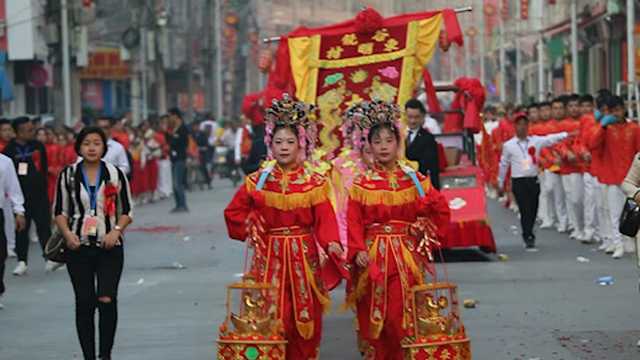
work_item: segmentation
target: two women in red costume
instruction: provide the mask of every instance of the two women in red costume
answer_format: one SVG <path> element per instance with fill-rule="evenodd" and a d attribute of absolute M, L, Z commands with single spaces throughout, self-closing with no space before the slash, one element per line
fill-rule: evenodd
<path fill-rule="evenodd" d="M 345 119 L 349 131 L 343 134 L 352 149 L 361 155 L 366 147 L 369 158 L 355 166 L 348 191 L 341 211 L 346 211 L 347 255 L 340 245 L 329 180 L 304 162 L 304 155 L 310 155 L 316 140 L 312 109 L 307 105 L 284 98 L 267 111 L 268 134 L 266 141 L 270 148 L 270 160 L 256 173 L 249 175 L 225 211 L 225 216 L 230 236 L 235 239 L 252 241 L 254 252 L 250 272 L 256 279 L 273 284 L 279 291 L 278 313 L 284 324 L 287 346 L 287 359 L 317 359 L 321 332 L 322 311 L 329 301 L 327 290 L 334 286 L 341 273 L 339 267 L 345 254 L 351 269 L 347 301 L 356 311 L 362 350 L 366 359 L 394 360 L 403 358 L 401 340 L 409 334 L 409 319 L 413 311 L 409 295 L 411 287 L 423 283 L 430 259 L 430 247 L 449 225 L 449 205 L 426 178 L 400 158 L 402 147 L 399 122 L 400 112 L 396 105 L 378 101 L 359 103 L 348 110 Z M 321 263 L 318 247 L 328 253 L 328 260 Z"/>
<path fill-rule="evenodd" d="M 324 175 L 313 170 L 304 160 L 313 150 L 316 136 L 314 107 L 293 101 L 287 97 L 275 103 L 266 113 L 267 131 L 266 143 L 269 147 L 270 161 L 265 162 L 260 170 L 248 176 L 224 212 L 230 237 L 239 240 L 250 239 L 254 252 L 249 274 L 259 281 L 272 284 L 278 291 L 278 317 L 282 321 L 286 338 L 288 342 L 286 359 L 317 359 L 321 337 L 323 311 L 329 307 L 328 287 L 335 286 L 338 272 L 335 268 L 330 272 L 332 261 L 327 261 L 321 271 L 319 247 L 331 258 L 338 259 L 344 254 L 339 240 L 336 218 L 330 199 L 330 185 Z"/>

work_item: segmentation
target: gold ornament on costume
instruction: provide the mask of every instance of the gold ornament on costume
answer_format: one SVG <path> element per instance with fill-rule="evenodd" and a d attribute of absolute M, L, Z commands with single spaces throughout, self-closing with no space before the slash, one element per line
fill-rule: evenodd
<path fill-rule="evenodd" d="M 285 93 L 282 100 L 274 100 L 271 107 L 266 110 L 265 121 L 271 123 L 276 126 L 287 126 L 291 127 L 302 126 L 305 128 L 309 127 L 312 121 L 316 121 L 316 107 L 311 104 L 307 104 L 303 102 L 293 100 L 288 94 Z"/>
<path fill-rule="evenodd" d="M 434 262 L 434 258 L 431 248 L 439 248 L 441 244 L 437 240 L 437 229 L 434 223 L 427 218 L 418 218 L 416 222 L 411 225 L 410 230 L 412 234 L 419 240 L 417 250 L 419 254 L 428 258 L 430 262 Z"/>
<path fill-rule="evenodd" d="M 418 334 L 423 336 L 443 334 L 448 334 L 450 330 L 450 320 L 446 317 L 441 315 L 441 311 L 447 310 L 449 302 L 447 296 L 440 296 L 437 298 L 427 293 L 423 293 L 416 300 L 417 310 L 417 316 Z"/>
<path fill-rule="evenodd" d="M 397 127 L 401 115 L 399 107 L 395 103 L 382 101 L 383 100 L 375 100 L 371 101 L 363 101 L 349 108 L 344 114 L 345 122 L 350 122 L 355 124 L 359 129 L 367 130 L 377 125 L 387 123 L 391 124 Z"/>
<path fill-rule="evenodd" d="M 352 33 L 348 34 L 346 34 L 342 37 L 341 41 L 343 46 L 354 46 L 358 44 L 358 40 L 356 34 Z"/>

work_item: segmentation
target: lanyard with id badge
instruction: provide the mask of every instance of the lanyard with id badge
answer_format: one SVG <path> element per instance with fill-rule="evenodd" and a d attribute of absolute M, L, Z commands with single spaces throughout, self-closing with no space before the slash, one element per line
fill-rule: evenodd
<path fill-rule="evenodd" d="M 24 149 L 20 147 L 17 147 L 16 150 L 17 150 L 19 154 L 18 155 L 19 159 L 17 172 L 19 176 L 27 176 L 28 174 L 29 165 L 28 160 L 29 156 L 31 156 L 33 152 L 31 150 L 29 146 Z"/>
<path fill-rule="evenodd" d="M 83 184 L 89 196 L 90 202 L 90 210 L 89 215 L 85 215 L 81 232 L 84 241 L 97 237 L 98 233 L 97 203 L 97 198 L 101 177 L 102 166 L 100 166 L 96 175 L 96 179 L 95 186 L 91 186 L 87 175 L 83 165 L 81 168 L 83 179 Z"/>
<path fill-rule="evenodd" d="M 517 144 L 522 153 L 523 157 L 521 164 L 522 170 L 527 171 L 529 171 L 531 167 L 531 160 L 529 154 L 527 153 L 528 145 L 528 140 L 527 140 L 524 148 L 524 150 L 519 141 L 518 140 Z"/>

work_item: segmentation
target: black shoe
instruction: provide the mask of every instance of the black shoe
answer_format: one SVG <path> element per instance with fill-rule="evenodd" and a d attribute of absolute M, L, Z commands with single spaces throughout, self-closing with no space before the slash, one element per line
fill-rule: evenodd
<path fill-rule="evenodd" d="M 525 251 L 530 252 L 537 252 L 538 250 L 535 245 L 535 243 L 530 242 L 525 245 Z"/>
<path fill-rule="evenodd" d="M 176 207 L 169 212 L 173 214 L 178 213 L 185 213 L 189 212 L 188 208 L 184 207 Z"/>

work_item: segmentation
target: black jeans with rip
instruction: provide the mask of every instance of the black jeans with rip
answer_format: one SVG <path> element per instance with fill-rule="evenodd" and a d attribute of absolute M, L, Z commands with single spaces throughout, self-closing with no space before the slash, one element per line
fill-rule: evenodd
<path fill-rule="evenodd" d="M 117 291 L 123 268 L 124 256 L 122 246 L 117 246 L 110 250 L 107 250 L 93 246 L 82 246 L 76 251 L 67 251 L 67 267 L 74 289 L 76 305 L 76 326 L 79 339 L 85 360 L 95 360 L 95 311 L 97 306 L 99 313 L 99 358 L 104 359 L 110 359 L 117 326 Z M 109 301 L 100 301 L 101 298 L 109 298 Z"/>

